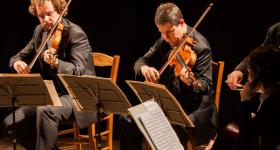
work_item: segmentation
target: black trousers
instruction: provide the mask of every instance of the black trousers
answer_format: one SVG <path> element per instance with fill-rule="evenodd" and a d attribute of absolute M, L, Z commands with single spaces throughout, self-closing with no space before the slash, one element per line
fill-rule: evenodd
<path fill-rule="evenodd" d="M 25 106 L 18 108 L 15 112 L 15 116 L 16 116 L 15 120 L 16 138 L 17 143 L 21 144 L 22 146 L 28 150 L 33 150 L 35 149 L 36 139 L 36 107 L 30 106 Z M 1 125 L 1 129 L 4 136 L 12 136 L 13 132 L 13 118 L 12 114 L 9 114 L 3 121 L 3 122 Z"/>
<path fill-rule="evenodd" d="M 118 119 L 119 138 L 120 140 L 120 150 L 142 150 L 142 144 L 143 136 L 142 134 L 133 120 L 133 119 L 129 117 L 131 116 L 121 115 L 120 116 Z"/>
<path fill-rule="evenodd" d="M 56 149 L 57 132 L 59 123 L 65 121 L 74 120 L 75 119 L 71 102 L 71 97 L 64 95 L 60 97 L 63 106 L 49 106 L 51 105 L 45 106 L 23 106 L 19 108 L 15 111 L 16 138 L 18 143 L 28 150 L 51 150 Z M 9 114 L 4 120 L 2 126 L 2 130 L 4 135 L 11 136 L 13 128 L 12 114 Z"/>

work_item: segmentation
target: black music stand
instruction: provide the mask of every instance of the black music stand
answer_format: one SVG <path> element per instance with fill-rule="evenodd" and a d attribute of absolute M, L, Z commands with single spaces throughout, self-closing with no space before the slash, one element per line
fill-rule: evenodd
<path fill-rule="evenodd" d="M 136 81 L 126 80 L 126 82 L 131 88 L 137 96 L 142 103 L 153 99 L 161 108 L 168 119 L 172 124 L 175 124 L 180 125 L 184 127 L 194 128 L 195 126 L 183 109 L 178 101 L 164 85 L 148 82 L 144 82 Z M 150 140 L 146 138 L 148 142 L 149 142 L 151 147 L 153 147 L 153 145 Z"/>
<path fill-rule="evenodd" d="M 106 116 L 106 113 L 113 113 L 120 114 L 127 113 L 127 109 L 131 107 L 131 105 L 126 97 L 119 87 L 110 78 L 106 78 L 93 76 L 75 76 L 71 75 L 59 74 L 59 77 L 66 88 L 68 92 L 72 98 L 73 102 L 76 106 L 78 111 L 92 111 L 97 113 L 97 125 L 98 125 L 101 120 Z M 101 139 L 99 127 L 97 126 L 97 141 L 98 149 L 101 149 Z"/>
<path fill-rule="evenodd" d="M 12 108 L 13 118 L 13 131 L 12 135 L 13 141 L 13 146 L 15 150 L 16 148 L 16 140 L 15 117 L 15 111 L 16 107 L 23 106 L 28 106 L 32 105 L 34 106 L 43 105 L 47 105 L 62 106 L 61 102 L 57 94 L 54 86 L 52 82 L 53 81 L 45 81 L 41 78 L 40 74 L 0 74 L 0 107 L 10 107 Z"/>

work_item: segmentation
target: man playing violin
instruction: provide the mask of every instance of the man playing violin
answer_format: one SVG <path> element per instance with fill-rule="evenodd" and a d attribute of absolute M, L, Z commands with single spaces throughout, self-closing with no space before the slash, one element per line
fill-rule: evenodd
<path fill-rule="evenodd" d="M 96 115 L 92 113 L 77 112 L 71 99 L 57 77 L 57 74 L 84 75 L 95 75 L 95 71 L 91 54 L 92 50 L 85 32 L 77 25 L 63 17 L 59 22 L 64 25 L 60 41 L 53 41 L 57 43 L 57 50 L 52 42 L 52 38 L 48 41 L 38 59 L 35 63 L 33 69 L 28 65 L 31 61 L 41 43 L 45 42 L 48 32 L 53 29 L 56 22 L 62 15 L 66 16 L 67 10 L 63 15 L 62 12 L 68 8 L 64 7 L 67 5 L 66 0 L 31 0 L 31 3 L 29 7 L 29 12 L 40 20 L 40 24 L 36 26 L 33 36 L 29 43 L 20 51 L 10 59 L 10 68 L 19 74 L 40 73 L 43 79 L 51 80 L 53 81 L 63 106 L 24 106 L 17 109 L 15 113 L 16 136 L 17 142 L 27 149 L 30 150 L 34 149 L 39 150 L 52 149 L 56 149 L 57 132 L 59 123 L 67 121 L 75 122 L 75 119 L 81 128 L 85 127 L 96 120 Z M 12 133 L 12 115 L 9 115 L 4 119 L 2 129 L 8 135 Z"/>
<path fill-rule="evenodd" d="M 141 56 L 135 63 L 134 68 L 137 80 L 145 80 L 151 82 L 157 82 L 166 86 L 179 101 L 186 112 L 195 125 L 194 133 L 195 145 L 196 149 L 206 149 L 211 139 L 215 136 L 216 130 L 216 111 L 213 97 L 211 97 L 212 91 L 212 57 L 210 45 L 205 37 L 195 30 L 189 37 L 198 42 L 192 49 L 197 57 L 196 61 L 192 67 L 188 66 L 180 71 L 179 77 L 174 74 L 174 68 L 169 65 L 161 75 L 159 71 L 161 68 L 169 58 L 172 50 L 179 46 L 184 39 L 184 37 L 188 35 L 192 28 L 185 23 L 183 16 L 179 8 L 174 3 L 164 3 L 157 8 L 155 16 L 155 23 L 161 35 L 161 36 L 142 58 Z M 139 138 L 134 141 L 129 134 L 136 136 L 134 132 L 129 133 L 129 127 L 133 128 L 126 122 L 121 120 L 128 119 L 123 117 L 124 118 L 120 118 L 120 123 L 124 124 L 121 129 L 120 143 L 121 149 L 139 149 L 142 145 L 137 145 Z M 183 145 L 186 146 L 189 136 L 185 128 L 173 125 L 173 126 L 179 137 Z M 190 84 L 190 75 L 193 75 L 200 84 L 200 86 L 196 86 L 191 82 Z M 192 47 L 191 45 L 184 45 L 186 50 Z M 131 140 L 129 141 L 124 141 L 124 139 Z"/>

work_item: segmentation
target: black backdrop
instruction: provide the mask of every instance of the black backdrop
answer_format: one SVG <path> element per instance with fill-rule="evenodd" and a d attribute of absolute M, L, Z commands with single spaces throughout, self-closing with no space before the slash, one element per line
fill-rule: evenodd
<path fill-rule="evenodd" d="M 107 0 L 98 1 L 88 0 L 72 0 L 67 18 L 79 25 L 84 29 L 88 36 L 94 51 L 98 51 L 110 54 L 120 54 L 121 60 L 118 77 L 118 83 L 133 104 L 138 103 L 136 98 L 124 82 L 127 79 L 134 79 L 133 65 L 137 58 L 143 55 L 146 51 L 160 35 L 153 21 L 155 10 L 160 3 L 167 1 L 161 0 L 123 0 L 119 1 Z M 225 62 L 224 80 L 227 74 L 255 47 L 262 43 L 268 27 L 276 22 L 280 21 L 279 8 L 280 0 L 216 0 L 213 7 L 201 23 L 197 28 L 209 41 L 213 50 L 213 60 L 217 61 L 221 60 Z M 9 72 L 8 67 L 9 58 L 26 45 L 32 36 L 33 30 L 36 24 L 39 23 L 37 19 L 29 14 L 27 10 L 29 4 L 29 0 L 9 0 L 1 2 L 2 7 L 0 15 L 2 32 L 0 47 L 1 53 L 0 72 L 3 73 Z M 238 93 L 230 91 L 227 86 L 223 84 L 220 106 L 220 130 L 226 123 L 237 120 Z M 186 22 L 190 25 L 194 24 L 211 1 L 209 0 L 173 0 L 182 10 Z M 2 117 L 6 113 L 2 113 Z"/>

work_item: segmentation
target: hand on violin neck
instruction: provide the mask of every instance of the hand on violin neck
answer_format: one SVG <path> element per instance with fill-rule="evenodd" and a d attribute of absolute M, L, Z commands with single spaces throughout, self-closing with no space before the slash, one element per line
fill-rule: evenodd
<path fill-rule="evenodd" d="M 48 64 L 56 66 L 58 65 L 57 51 L 55 50 L 57 49 L 51 48 L 47 50 L 43 53 L 43 55 L 44 61 Z"/>
<path fill-rule="evenodd" d="M 180 73 L 180 78 L 183 82 L 189 86 L 193 85 L 195 88 L 199 87 L 201 86 L 201 82 L 200 84 L 199 80 L 196 79 L 193 72 L 192 73 L 191 68 L 187 67 L 188 68 L 183 68 Z"/>
<path fill-rule="evenodd" d="M 183 68 L 180 72 L 180 78 L 183 82 L 189 86 L 191 85 L 193 81 L 192 82 L 192 78 L 190 78 L 190 76 L 194 76 L 194 75 L 191 71 L 189 67 L 185 68 Z"/>
<path fill-rule="evenodd" d="M 146 81 L 153 82 L 153 83 L 157 82 L 160 76 L 159 71 L 153 67 L 150 67 L 146 65 L 142 66 L 141 66 L 140 70 L 142 74 L 145 78 Z"/>

